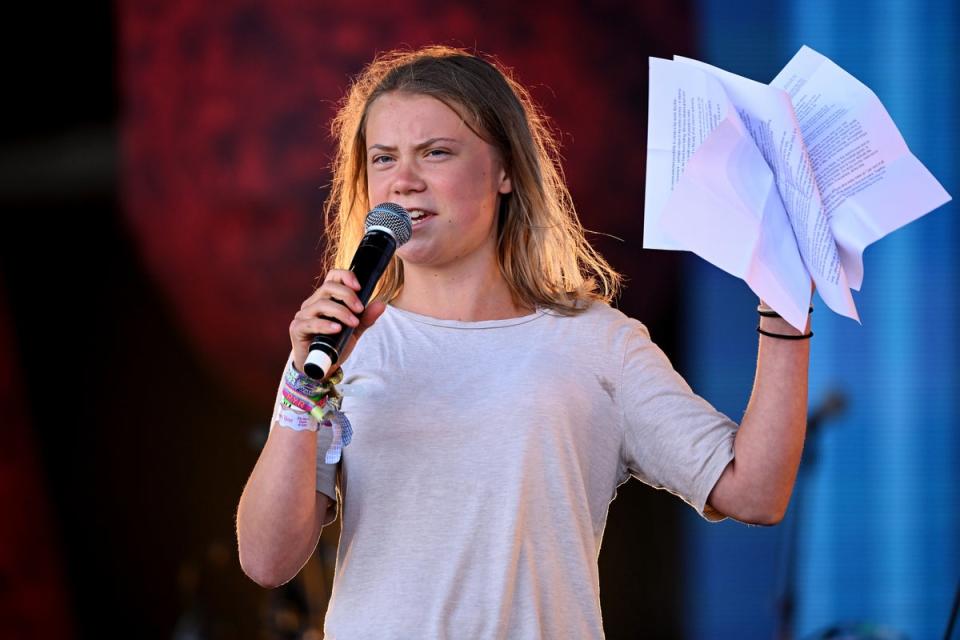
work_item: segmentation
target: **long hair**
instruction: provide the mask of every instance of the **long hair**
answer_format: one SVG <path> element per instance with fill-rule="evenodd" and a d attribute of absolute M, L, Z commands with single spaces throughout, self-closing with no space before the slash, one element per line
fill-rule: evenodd
<path fill-rule="evenodd" d="M 584 310 L 593 299 L 609 302 L 617 295 L 622 278 L 586 240 L 560 167 L 557 143 L 545 117 L 523 87 L 493 61 L 488 61 L 458 48 L 431 46 L 414 51 L 394 51 L 379 55 L 354 80 L 331 125 L 336 144 L 331 190 L 324 209 L 327 242 L 323 268 L 347 268 L 364 231 L 364 218 L 371 206 L 367 194 L 365 125 L 370 105 L 381 95 L 392 92 L 428 95 L 439 100 L 462 116 L 472 131 L 498 150 L 513 190 L 501 196 L 497 232 L 497 260 L 515 303 L 545 307 L 569 316 Z M 403 287 L 403 263 L 395 254 L 372 296 L 389 303 Z"/>

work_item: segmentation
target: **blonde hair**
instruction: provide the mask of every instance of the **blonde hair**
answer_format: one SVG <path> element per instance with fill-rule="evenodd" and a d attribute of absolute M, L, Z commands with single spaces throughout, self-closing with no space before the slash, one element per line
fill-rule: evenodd
<path fill-rule="evenodd" d="M 584 310 L 593 299 L 610 302 L 618 293 L 622 278 L 586 240 L 560 167 L 558 146 L 546 118 L 533 102 L 527 91 L 494 61 L 490 62 L 458 48 L 432 46 L 413 51 L 394 51 L 377 56 L 353 82 L 331 125 L 336 144 L 331 190 L 324 209 L 327 242 L 323 269 L 347 268 L 364 231 L 363 221 L 368 210 L 365 126 L 369 107 L 379 96 L 393 91 L 425 95 L 440 100 L 463 117 L 466 124 L 480 137 L 498 149 L 513 190 L 501 196 L 498 224 L 497 260 L 515 302 L 527 306 L 542 306 L 568 316 Z M 389 303 L 403 287 L 403 264 L 395 254 L 372 296 Z"/>

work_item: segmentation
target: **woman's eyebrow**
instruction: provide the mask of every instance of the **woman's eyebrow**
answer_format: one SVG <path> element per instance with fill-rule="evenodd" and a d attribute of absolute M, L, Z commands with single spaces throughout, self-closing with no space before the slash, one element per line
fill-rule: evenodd
<path fill-rule="evenodd" d="M 416 145 L 415 150 L 419 150 L 430 146 L 438 142 L 450 142 L 459 143 L 460 141 L 456 139 L 444 137 L 435 137 L 427 140 Z M 397 147 L 388 145 L 374 144 L 369 147 L 368 151 L 376 150 L 395 151 Z"/>

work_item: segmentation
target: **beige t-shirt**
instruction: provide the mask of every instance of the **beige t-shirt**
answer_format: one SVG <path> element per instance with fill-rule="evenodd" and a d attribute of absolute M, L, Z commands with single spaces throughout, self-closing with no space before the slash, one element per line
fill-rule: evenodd
<path fill-rule="evenodd" d="M 364 335 L 345 366 L 342 409 L 353 425 L 353 438 L 336 466 L 322 462 L 331 431 L 322 428 L 318 441 L 317 490 L 339 501 L 342 523 L 333 588 L 325 622 L 325 638 L 343 640 L 419 638 L 603 638 L 597 562 L 609 506 L 620 484 L 632 477 L 676 494 L 710 521 L 720 517 L 703 511 L 710 492 L 734 454 L 733 443 L 737 425 L 690 390 L 640 323 L 605 304 L 595 303 L 579 316 L 567 317 L 542 309 L 522 318 L 475 322 L 439 320 L 390 307 Z M 336 518 L 335 504 L 324 520 Z"/>

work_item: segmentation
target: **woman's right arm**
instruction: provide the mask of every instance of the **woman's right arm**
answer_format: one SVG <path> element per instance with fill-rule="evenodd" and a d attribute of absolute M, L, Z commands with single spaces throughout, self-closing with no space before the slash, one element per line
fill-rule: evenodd
<path fill-rule="evenodd" d="M 331 499 L 316 490 L 316 464 L 317 432 L 298 431 L 274 425 L 240 499 L 237 514 L 237 530 L 240 564 L 245 574 L 262 587 L 271 588 L 284 584 L 296 576 L 315 550 L 322 528 L 321 523 Z"/>
<path fill-rule="evenodd" d="M 296 576 L 316 548 L 330 501 L 329 497 L 316 491 L 317 432 L 297 431 L 274 424 L 241 496 L 237 512 L 237 533 L 240 562 L 243 571 L 259 585 L 270 588 L 283 584 Z M 335 318 L 344 324 L 356 327 L 340 359 L 340 364 L 346 360 L 364 331 L 370 327 L 387 307 L 383 302 L 373 302 L 364 309 L 356 293 L 361 286 L 351 271 L 331 270 L 315 293 L 304 302 L 290 326 L 294 366 L 302 372 L 312 337 L 319 333 L 332 334 L 340 331 L 340 326 L 320 317 Z M 335 300 L 342 300 L 350 309 Z M 336 371 L 333 367 L 328 376 Z"/>

